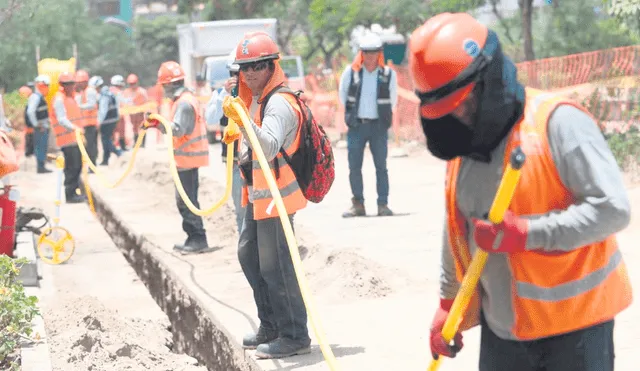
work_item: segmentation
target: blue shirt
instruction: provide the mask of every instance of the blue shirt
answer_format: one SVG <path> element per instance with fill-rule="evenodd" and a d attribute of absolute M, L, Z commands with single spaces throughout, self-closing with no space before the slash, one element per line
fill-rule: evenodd
<path fill-rule="evenodd" d="M 377 94 L 378 88 L 378 74 L 381 68 L 377 67 L 374 71 L 370 72 L 363 66 L 362 83 L 361 91 L 359 99 L 358 118 L 374 119 L 378 118 Z M 339 98 L 343 105 L 346 105 L 352 70 L 350 64 L 342 74 L 339 89 Z M 397 80 L 395 71 L 391 69 L 389 87 L 392 109 L 395 109 L 397 102 Z"/>

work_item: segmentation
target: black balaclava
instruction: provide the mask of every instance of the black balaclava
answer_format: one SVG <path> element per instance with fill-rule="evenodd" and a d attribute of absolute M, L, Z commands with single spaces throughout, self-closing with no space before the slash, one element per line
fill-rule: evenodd
<path fill-rule="evenodd" d="M 436 92 L 424 93 L 416 93 L 422 97 L 435 96 L 440 95 L 439 99 L 471 83 L 477 82 L 473 92 L 477 100 L 477 108 L 470 127 L 461 122 L 451 114 L 437 119 L 429 119 L 421 117 L 422 128 L 427 139 L 427 147 L 434 156 L 444 160 L 449 160 L 459 156 L 467 156 L 483 162 L 489 162 L 491 153 L 499 144 L 519 120 L 523 112 L 525 96 L 525 89 L 517 80 L 517 70 L 513 62 L 503 54 L 497 36 L 490 29 L 485 46 L 477 60 L 454 81 Z M 451 90 L 455 85 L 455 90 Z"/>

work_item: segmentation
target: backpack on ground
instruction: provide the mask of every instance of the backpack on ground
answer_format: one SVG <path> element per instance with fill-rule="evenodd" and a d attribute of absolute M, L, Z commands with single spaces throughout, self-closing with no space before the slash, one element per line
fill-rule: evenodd
<path fill-rule="evenodd" d="M 303 118 L 300 136 L 300 146 L 290 157 L 282 147 L 280 152 L 293 171 L 300 187 L 306 199 L 315 203 L 321 202 L 329 191 L 335 179 L 335 171 L 334 158 L 331 143 L 322 126 L 317 123 L 309 107 L 300 98 L 301 91 L 294 91 L 285 86 L 280 86 L 269 93 L 261 106 L 260 118 L 263 119 L 266 105 L 271 96 L 276 93 L 285 93 L 292 94 L 296 99 L 302 113 Z M 276 176 L 280 174 L 276 165 Z"/>

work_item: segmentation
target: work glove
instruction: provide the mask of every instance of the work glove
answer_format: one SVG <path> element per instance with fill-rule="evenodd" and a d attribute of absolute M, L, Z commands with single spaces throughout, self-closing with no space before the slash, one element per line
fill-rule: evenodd
<path fill-rule="evenodd" d="M 472 219 L 475 228 L 474 233 L 474 239 L 478 247 L 488 252 L 512 253 L 525 251 L 529 227 L 529 221 L 518 216 L 507 210 L 501 223 L 494 224 L 487 220 Z"/>
<path fill-rule="evenodd" d="M 249 118 L 251 117 L 247 108 L 245 104 L 240 97 L 236 97 L 226 96 L 224 99 L 222 108 L 225 115 L 231 120 L 235 121 L 238 126 L 243 126 L 243 122 L 241 121 L 240 116 L 232 106 L 233 103 L 238 103 L 242 107 L 246 114 Z"/>
<path fill-rule="evenodd" d="M 151 127 L 156 128 L 157 128 L 161 125 L 160 121 L 156 119 L 152 119 L 148 116 L 152 115 L 149 112 L 145 113 L 144 120 L 141 124 L 141 129 L 146 129 Z"/>
<path fill-rule="evenodd" d="M 455 359 L 456 354 L 463 348 L 463 338 L 461 333 L 456 333 L 453 340 L 455 345 L 448 344 L 442 336 L 442 330 L 452 305 L 453 305 L 453 300 L 447 299 L 441 299 L 440 306 L 435 313 L 430 330 L 430 348 L 434 359 L 438 359 L 440 355 Z"/>
<path fill-rule="evenodd" d="M 239 139 L 241 134 L 240 130 L 238 126 L 234 120 L 230 119 L 229 120 L 228 124 L 225 128 L 223 134 L 222 142 L 228 145 Z"/>

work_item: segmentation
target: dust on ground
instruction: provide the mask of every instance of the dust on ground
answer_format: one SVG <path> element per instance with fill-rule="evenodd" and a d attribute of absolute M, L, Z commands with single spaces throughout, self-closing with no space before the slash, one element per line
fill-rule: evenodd
<path fill-rule="evenodd" d="M 313 239 L 305 238 L 306 229 L 295 226 L 296 236 L 300 245 L 299 251 L 304 263 L 304 268 L 314 293 L 329 301 L 359 298 L 377 298 L 386 296 L 394 292 L 394 282 L 391 278 L 392 274 L 387 268 L 355 252 L 347 250 L 330 250 L 316 244 L 307 246 L 306 242 Z M 137 155 L 136 162 L 130 178 L 125 181 L 127 187 L 131 187 L 149 189 L 155 196 L 154 205 L 168 205 L 157 212 L 173 213 L 178 214 L 174 199 L 175 188 L 169 168 L 167 156 L 153 150 L 141 150 Z M 235 229 L 235 214 L 231 199 L 210 216 L 203 217 L 210 244 L 215 240 L 215 244 L 228 250 L 224 260 L 235 259 L 235 252 L 237 248 L 238 235 Z M 219 181 L 214 180 L 214 172 L 201 168 L 199 172 L 200 176 L 199 202 L 201 208 L 208 208 L 219 200 L 225 192 Z M 124 171 L 130 159 L 129 153 L 118 159 L 109 170 L 109 178 L 114 179 Z M 219 157 L 214 154 L 211 161 L 220 161 Z M 180 227 L 176 226 L 178 232 Z"/>
<path fill-rule="evenodd" d="M 144 319 L 123 317 L 118 311 L 109 309 L 96 298 L 91 296 L 68 297 L 46 308 L 43 313 L 51 349 L 54 368 L 62 370 L 89 370 L 93 371 L 122 370 L 192 371 L 206 371 L 205 366 L 197 366 L 198 361 L 191 357 L 171 352 L 173 342 L 168 328 L 169 324 L 167 320 L 153 321 Z M 64 354 L 55 354 L 61 350 Z"/>

